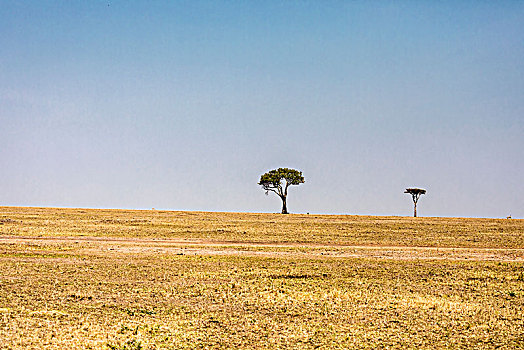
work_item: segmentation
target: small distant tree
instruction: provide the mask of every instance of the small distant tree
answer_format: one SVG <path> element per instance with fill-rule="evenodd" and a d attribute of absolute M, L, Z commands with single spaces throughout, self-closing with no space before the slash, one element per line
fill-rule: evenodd
<path fill-rule="evenodd" d="M 404 193 L 412 194 L 411 195 L 413 200 L 414 206 L 414 217 L 417 217 L 417 203 L 421 195 L 426 193 L 426 191 L 425 189 L 415 188 L 407 188 Z"/>
<path fill-rule="evenodd" d="M 302 172 L 294 169 L 282 168 L 278 168 L 280 169 L 272 170 L 262 175 L 258 184 L 261 185 L 266 192 L 266 195 L 268 195 L 270 191 L 275 193 L 281 198 L 282 202 L 282 214 L 288 214 L 287 207 L 287 203 L 288 187 L 291 185 L 298 185 L 305 182 L 303 177 Z"/>

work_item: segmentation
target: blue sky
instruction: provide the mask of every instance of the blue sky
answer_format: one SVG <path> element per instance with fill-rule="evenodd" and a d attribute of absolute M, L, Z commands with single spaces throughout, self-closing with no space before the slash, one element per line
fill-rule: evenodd
<path fill-rule="evenodd" d="M 265 194 L 257 183 L 262 173 L 281 166 L 302 170 L 307 183 L 290 189 L 288 207 L 291 212 L 403 215 L 412 214 L 412 202 L 403 189 L 413 186 L 425 188 L 429 192 L 419 201 L 419 216 L 524 217 L 524 2 L 520 1 L 264 1 L 2 1 L 0 5 L 0 205 L 117 208 L 145 208 L 218 211 L 279 212 L 279 199 Z"/>

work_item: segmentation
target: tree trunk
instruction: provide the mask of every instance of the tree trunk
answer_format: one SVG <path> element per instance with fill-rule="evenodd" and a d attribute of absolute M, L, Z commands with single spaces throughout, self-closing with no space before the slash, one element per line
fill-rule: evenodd
<path fill-rule="evenodd" d="M 417 211 L 416 202 L 414 205 L 414 217 L 417 217 Z"/>
<path fill-rule="evenodd" d="M 286 202 L 286 197 L 284 196 L 281 197 L 282 201 L 282 214 L 288 214 Z"/>

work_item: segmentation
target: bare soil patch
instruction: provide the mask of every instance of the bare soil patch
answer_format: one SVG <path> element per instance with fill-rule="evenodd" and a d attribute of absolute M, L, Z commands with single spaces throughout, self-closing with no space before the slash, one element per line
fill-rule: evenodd
<path fill-rule="evenodd" d="M 205 255 L 237 255 L 246 256 L 287 257 L 321 258 L 338 257 L 391 259 L 396 260 L 425 259 L 450 260 L 499 261 L 508 261 L 519 262 L 524 261 L 524 249 L 482 248 L 438 247 L 357 246 L 299 243 L 295 242 L 287 243 L 265 243 L 230 241 L 219 241 L 196 239 L 153 239 L 131 238 L 91 237 L 36 237 L 0 236 L 0 244 L 42 245 L 83 244 L 76 249 L 83 254 L 94 254 L 102 252 L 116 252 L 134 254 L 138 253 L 145 254 Z"/>

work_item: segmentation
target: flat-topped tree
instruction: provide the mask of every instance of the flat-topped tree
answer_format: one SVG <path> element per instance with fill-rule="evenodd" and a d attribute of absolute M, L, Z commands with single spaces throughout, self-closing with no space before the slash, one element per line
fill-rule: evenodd
<path fill-rule="evenodd" d="M 291 185 L 298 185 L 305 182 L 301 172 L 297 170 L 293 169 L 284 168 L 280 168 L 275 170 L 272 170 L 262 175 L 258 184 L 261 185 L 266 192 L 266 196 L 270 191 L 277 194 L 281 198 L 282 202 L 282 214 L 288 214 L 286 200 L 287 202 L 288 188 Z"/>
<path fill-rule="evenodd" d="M 417 217 L 417 213 L 416 209 L 417 207 L 417 203 L 421 195 L 426 193 L 426 191 L 425 189 L 415 188 L 407 188 L 404 193 L 406 193 L 411 194 L 414 204 L 414 217 Z"/>

